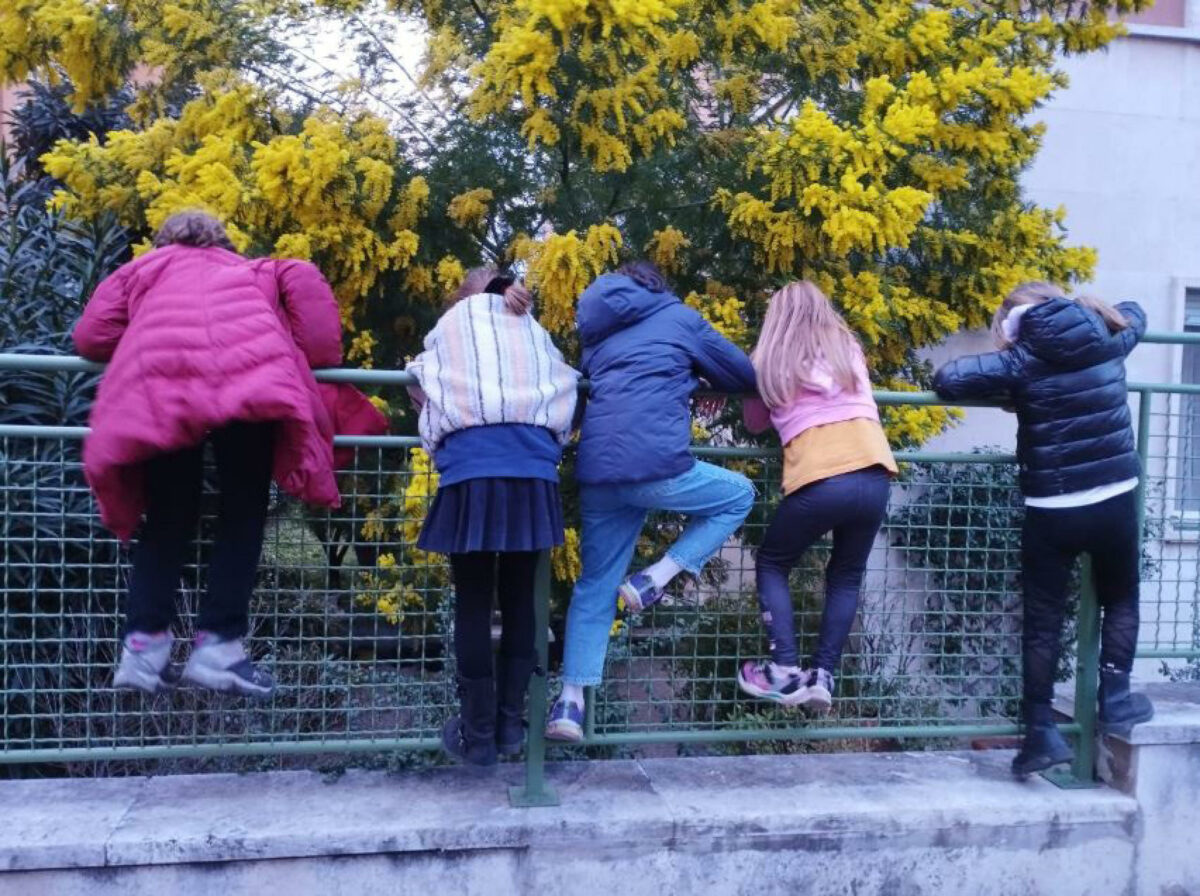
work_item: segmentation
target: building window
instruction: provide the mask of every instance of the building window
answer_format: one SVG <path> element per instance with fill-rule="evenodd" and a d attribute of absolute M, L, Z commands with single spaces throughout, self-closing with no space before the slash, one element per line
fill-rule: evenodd
<path fill-rule="evenodd" d="M 1200 395 L 1183 395 L 1181 405 L 1181 431 L 1179 465 L 1179 511 L 1188 516 L 1200 516 Z M 1183 345 L 1181 381 L 1186 384 L 1200 385 L 1200 345 Z M 1200 333 L 1200 288 L 1186 290 L 1184 331 L 1188 333 Z"/>

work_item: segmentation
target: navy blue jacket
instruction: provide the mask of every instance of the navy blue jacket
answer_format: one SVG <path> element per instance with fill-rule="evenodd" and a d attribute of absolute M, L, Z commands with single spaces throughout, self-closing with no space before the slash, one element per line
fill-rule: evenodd
<path fill-rule="evenodd" d="M 1127 397 L 1124 360 L 1146 331 L 1146 313 L 1134 302 L 1116 305 L 1131 326 L 1113 335 L 1099 315 L 1069 300 L 1051 299 L 1029 310 L 1021 320 L 1017 342 L 1008 350 L 960 358 L 943 366 L 934 377 L 934 389 L 944 399 L 998 398 L 1014 406 L 1019 422 L 1017 445 L 1021 487 L 1027 497 L 1048 497 L 1120 482 L 1140 475 L 1140 462 L 1135 446 Z"/>
<path fill-rule="evenodd" d="M 576 321 L 583 349 L 581 370 L 591 383 L 581 431 L 576 476 L 583 483 L 632 483 L 666 479 L 689 471 L 696 462 L 689 451 L 692 418 L 689 402 L 702 376 L 714 389 L 742 392 L 755 390 L 755 374 L 747 355 L 719 334 L 701 315 L 668 292 L 651 292 L 622 274 L 605 274 L 588 286 L 578 302 Z"/>

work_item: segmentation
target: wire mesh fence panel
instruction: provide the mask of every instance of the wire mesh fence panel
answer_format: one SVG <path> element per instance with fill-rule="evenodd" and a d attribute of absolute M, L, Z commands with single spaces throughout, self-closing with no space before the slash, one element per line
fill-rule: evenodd
<path fill-rule="evenodd" d="M 667 600 L 636 619 L 618 622 L 611 642 L 605 683 L 599 689 L 593 724 L 597 740 L 668 739 L 673 731 L 711 732 L 734 738 L 751 731 L 811 739 L 858 737 L 873 740 L 924 728 L 927 736 L 1012 728 L 1019 692 L 1020 607 L 1018 581 L 1020 500 L 1011 463 L 966 455 L 957 463 L 906 462 L 892 490 L 888 514 L 868 562 L 858 620 L 837 673 L 836 700 L 828 715 L 811 716 L 741 694 L 735 679 L 740 662 L 766 657 L 766 641 L 755 586 L 755 552 L 778 501 L 780 468 L 776 454 L 733 462 L 755 482 L 760 498 L 745 526 L 730 540 L 702 579 L 675 586 Z M 812 654 L 820 627 L 830 541 L 815 544 L 791 572 L 790 590 L 802 665 Z M 681 520 L 661 515 L 652 517 L 642 541 L 646 558 L 679 530 Z"/>
<path fill-rule="evenodd" d="M 23 760 L 109 756 L 188 755 L 433 745 L 452 702 L 448 671 L 449 597 L 444 563 L 415 549 L 416 526 L 433 491 L 428 468 L 410 459 L 411 439 L 384 440 L 385 446 L 354 448 L 352 462 L 340 473 L 344 502 L 338 510 L 317 512 L 273 492 L 247 641 L 253 657 L 275 676 L 279 687 L 269 700 L 259 701 L 184 687 L 155 696 L 113 689 L 131 554 L 102 528 L 81 471 L 80 440 L 7 435 L 0 440 L 0 515 L 5 522 L 0 600 L 0 678 L 4 759 Z M 203 586 L 216 513 L 214 490 L 207 488 L 197 538 L 179 584 L 175 661 L 184 662 L 197 608 L 206 598 Z"/>
<path fill-rule="evenodd" d="M 252 611 L 249 650 L 279 682 L 274 696 L 261 702 L 184 687 L 156 696 L 113 690 L 131 556 L 101 525 L 81 468 L 82 429 L 0 425 L 0 760 L 9 763 L 90 763 L 88 773 L 189 770 L 182 758 L 252 769 L 261 756 L 408 750 L 420 756 L 437 746 L 442 721 L 455 710 L 451 584 L 444 558 L 420 552 L 415 541 L 436 487 L 434 470 L 412 436 L 342 440 L 352 450 L 339 474 L 344 502 L 334 511 L 315 511 L 273 492 Z M 756 590 L 756 553 L 781 497 L 779 450 L 708 447 L 697 454 L 748 476 L 759 494 L 749 518 L 698 579 L 676 579 L 665 601 L 637 617 L 619 617 L 610 638 L 604 681 L 588 705 L 588 743 L 594 746 L 759 741 L 759 750 L 868 749 L 897 741 L 935 746 L 963 736 L 1014 733 L 1020 689 L 1020 528 L 1023 513 L 1013 458 L 995 454 L 900 454 L 902 473 L 892 484 L 887 515 L 868 562 L 859 614 L 838 670 L 833 710 L 818 717 L 742 695 L 735 680 L 740 662 L 765 658 L 767 646 Z M 1145 465 L 1141 656 L 1167 660 L 1174 675 L 1194 675 L 1200 644 L 1200 396 L 1181 387 L 1146 389 L 1137 427 Z M 808 549 L 790 576 L 790 591 L 802 665 L 811 656 L 820 627 L 830 543 L 827 538 Z M 179 584 L 175 661 L 185 661 L 214 534 L 215 490 L 208 481 L 198 536 Z M 558 666 L 565 613 L 578 567 L 578 527 L 555 555 L 549 606 L 552 673 Z M 681 517 L 652 513 L 640 538 L 634 569 L 653 561 L 682 529 Z M 569 525 L 577 510 L 567 457 L 563 475 Z M 1075 632 L 1068 628 L 1061 676 L 1066 679 L 1074 656 Z"/>
<path fill-rule="evenodd" d="M 1200 450 L 1200 390 L 1194 391 L 1149 391 L 1141 393 L 1140 438 L 1146 468 L 1143 483 L 1142 617 L 1139 633 L 1139 656 L 1168 659 L 1167 668 L 1179 668 L 1179 660 L 1200 657 Z M 1200 346 L 1188 348 L 1200 354 Z"/>

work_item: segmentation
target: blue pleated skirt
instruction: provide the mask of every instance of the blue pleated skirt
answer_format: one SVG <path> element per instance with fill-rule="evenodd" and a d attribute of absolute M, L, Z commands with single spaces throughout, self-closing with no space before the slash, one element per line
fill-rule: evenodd
<path fill-rule="evenodd" d="M 426 551 L 447 554 L 487 551 L 532 551 L 548 549 L 563 543 L 562 505 L 557 482 L 540 479 L 497 478 L 475 478 L 439 488 L 418 539 L 418 547 Z"/>

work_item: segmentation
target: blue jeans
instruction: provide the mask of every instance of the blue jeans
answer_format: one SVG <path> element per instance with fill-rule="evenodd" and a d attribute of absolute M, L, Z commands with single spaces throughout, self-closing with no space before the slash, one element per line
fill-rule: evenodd
<path fill-rule="evenodd" d="M 833 531 L 833 542 L 825 577 L 826 594 L 817 645 L 811 666 L 835 673 L 855 618 L 867 561 L 886 512 L 891 477 L 883 467 L 875 466 L 811 483 L 787 495 L 780 504 L 759 548 L 756 565 L 758 595 L 773 661 L 786 666 L 798 665 L 798 657 L 788 575 L 801 557 L 825 532 Z"/>
<path fill-rule="evenodd" d="M 582 572 L 575 585 L 567 617 L 563 681 L 585 687 L 601 682 L 605 656 L 616 609 L 616 592 L 632 558 L 648 510 L 666 510 L 691 516 L 687 526 L 666 554 L 685 570 L 695 575 L 744 520 L 753 505 L 755 489 L 745 476 L 700 461 L 689 471 L 673 478 L 642 483 L 585 485 L 580 490 L 582 524 L 581 543 Z"/>

